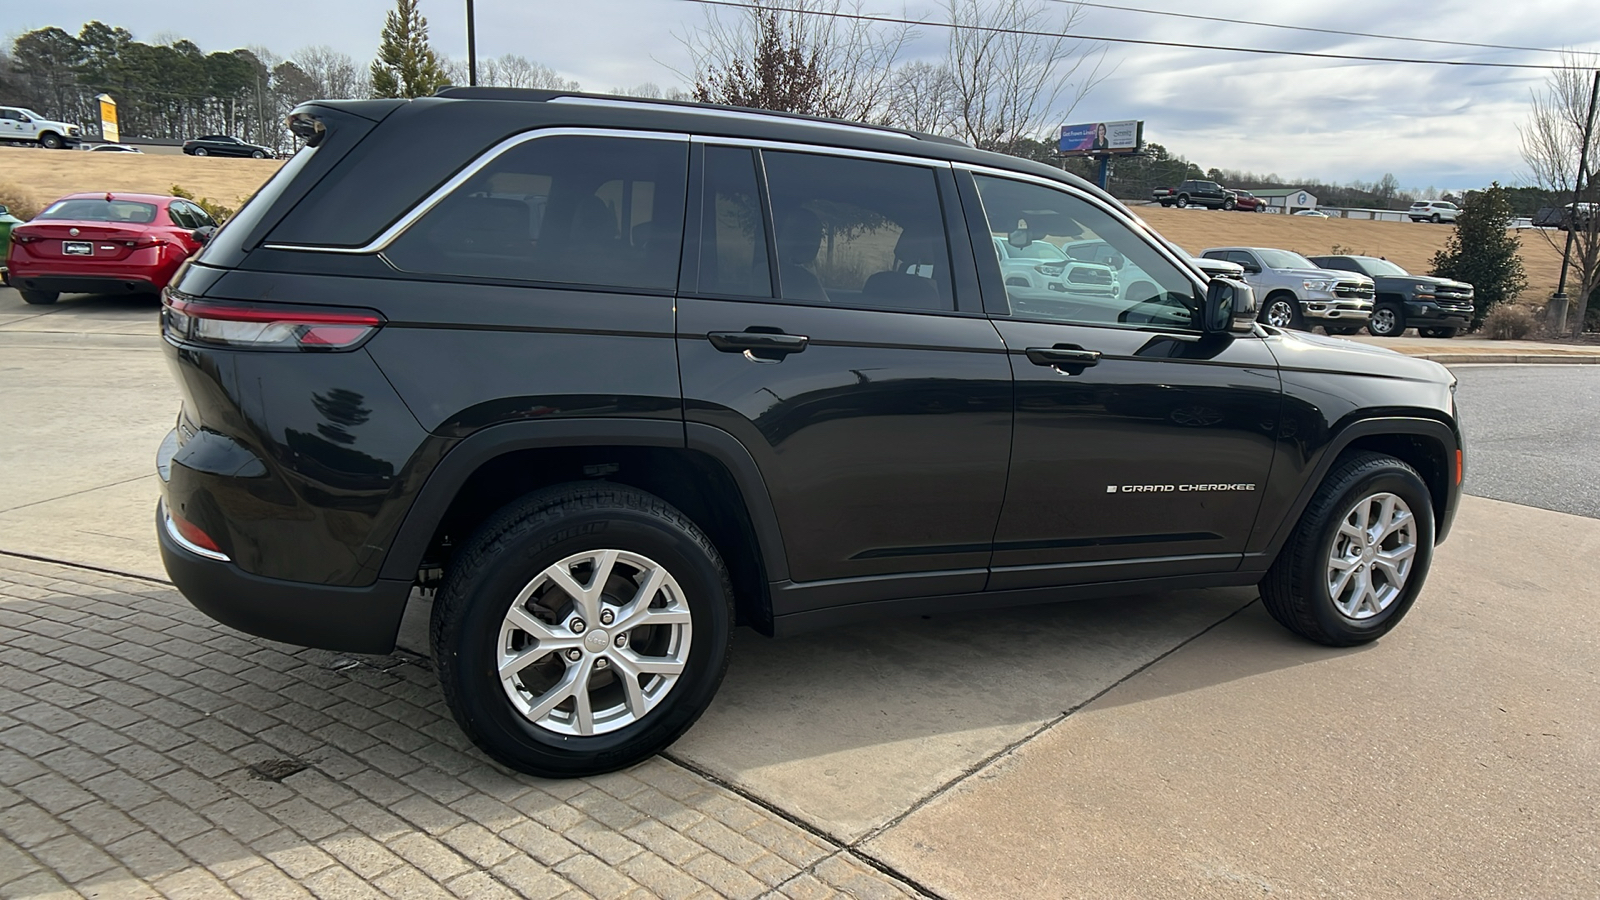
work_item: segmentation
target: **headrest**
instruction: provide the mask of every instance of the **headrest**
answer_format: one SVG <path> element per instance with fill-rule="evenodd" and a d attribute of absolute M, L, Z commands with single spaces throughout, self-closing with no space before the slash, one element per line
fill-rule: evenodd
<path fill-rule="evenodd" d="M 939 253 L 943 243 L 936 233 L 919 229 L 907 229 L 901 233 L 894 252 L 895 258 L 906 265 L 937 264 Z"/>
<path fill-rule="evenodd" d="M 796 208 L 787 213 L 779 223 L 777 229 L 777 247 L 780 261 L 785 264 L 808 264 L 815 260 L 823 235 L 822 221 L 812 212 L 803 208 Z"/>

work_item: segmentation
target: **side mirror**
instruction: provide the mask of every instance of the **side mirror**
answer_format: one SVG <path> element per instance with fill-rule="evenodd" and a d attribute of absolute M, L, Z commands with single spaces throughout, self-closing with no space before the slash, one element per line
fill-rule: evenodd
<path fill-rule="evenodd" d="M 217 230 L 212 226 L 204 226 L 195 230 L 191 234 L 192 239 L 198 243 L 202 244 L 206 244 L 215 232 Z"/>
<path fill-rule="evenodd" d="M 1261 268 L 1253 263 L 1243 263 L 1241 265 L 1245 274 L 1261 274 Z"/>
<path fill-rule="evenodd" d="M 8 207 L 3 204 L 0 204 L 0 215 L 8 215 L 9 211 Z"/>
<path fill-rule="evenodd" d="M 1253 290 L 1246 284 L 1230 279 L 1218 277 L 1209 281 L 1202 316 L 1202 331 L 1209 333 L 1223 333 L 1230 332 L 1247 333 L 1253 331 L 1257 312 Z"/>

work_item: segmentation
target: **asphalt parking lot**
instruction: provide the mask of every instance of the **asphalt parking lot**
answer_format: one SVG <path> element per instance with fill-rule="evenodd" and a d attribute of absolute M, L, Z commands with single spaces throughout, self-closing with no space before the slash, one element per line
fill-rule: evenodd
<path fill-rule="evenodd" d="M 0 735 L 0 896 L 87 895 L 557 896 L 827 895 L 1301 897 L 1595 896 L 1600 893 L 1600 734 L 1595 632 L 1600 606 L 1600 520 L 1556 512 L 1499 472 L 1525 453 L 1513 438 L 1526 417 L 1549 417 L 1549 465 L 1532 483 L 1575 496 L 1588 470 L 1558 460 L 1558 440 L 1579 449 L 1592 424 L 1520 398 L 1535 392 L 1592 397 L 1600 370 L 1461 369 L 1461 400 L 1473 441 L 1471 491 L 1459 521 L 1411 618 L 1389 638 L 1365 648 L 1334 652 L 1296 640 L 1267 619 L 1252 590 L 1197 591 L 959 617 L 887 621 L 777 642 L 739 633 L 732 668 L 712 711 L 664 758 L 606 778 L 553 783 L 504 772 L 467 747 L 437 699 L 426 661 L 414 656 L 345 657 L 244 637 L 208 621 L 162 583 L 150 536 L 154 450 L 177 408 L 155 337 L 152 304 L 73 299 L 41 312 L 0 289 L 0 486 Z"/>

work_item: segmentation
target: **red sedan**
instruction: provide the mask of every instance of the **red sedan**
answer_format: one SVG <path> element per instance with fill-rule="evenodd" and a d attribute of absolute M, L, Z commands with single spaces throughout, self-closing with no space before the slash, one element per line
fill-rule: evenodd
<path fill-rule="evenodd" d="M 14 227 L 7 257 L 8 280 L 29 304 L 53 304 L 61 293 L 160 293 L 181 264 L 200 249 L 217 227 L 215 221 L 195 203 L 171 196 L 111 192 L 73 194 L 56 201 L 30 222 Z"/>

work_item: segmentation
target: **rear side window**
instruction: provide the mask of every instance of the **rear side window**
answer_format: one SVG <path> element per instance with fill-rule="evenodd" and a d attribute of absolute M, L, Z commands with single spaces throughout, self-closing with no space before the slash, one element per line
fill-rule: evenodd
<path fill-rule="evenodd" d="M 699 292 L 711 294 L 770 298 L 772 294 L 765 226 L 752 149 L 708 146 L 705 150 Z"/>
<path fill-rule="evenodd" d="M 803 153 L 763 152 L 778 254 L 779 283 L 784 300 L 873 308 L 954 310 L 951 265 L 934 171 L 923 167 Z"/>
<path fill-rule="evenodd" d="M 687 142 L 613 137 L 561 136 L 531 140 L 502 153 L 415 223 L 384 252 L 398 269 L 414 273 L 671 291 L 676 283 L 682 235 L 687 158 Z"/>

